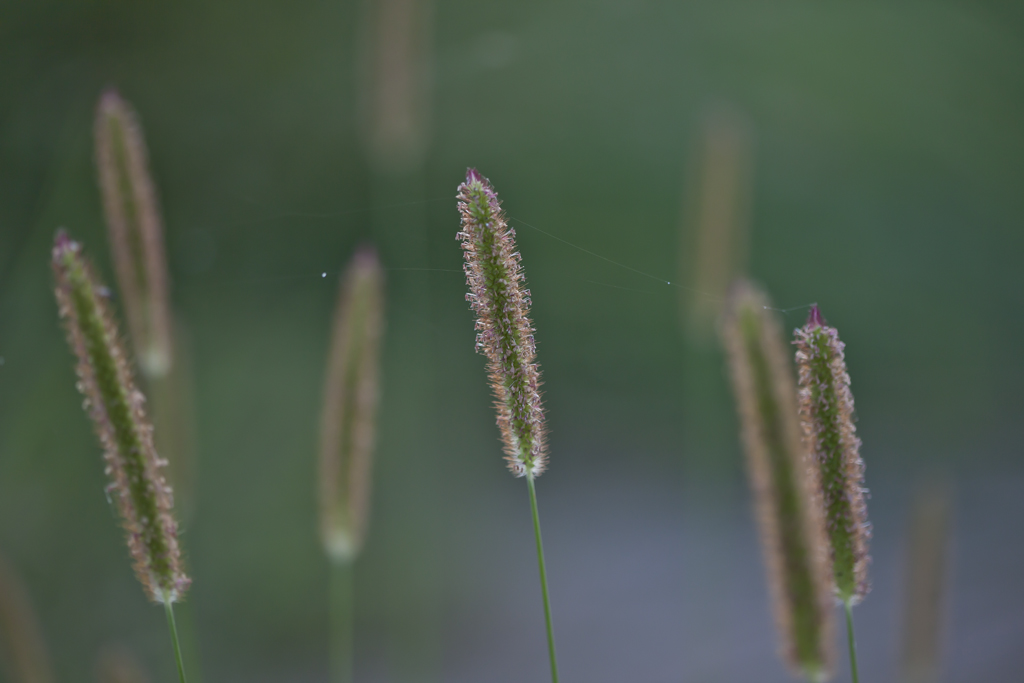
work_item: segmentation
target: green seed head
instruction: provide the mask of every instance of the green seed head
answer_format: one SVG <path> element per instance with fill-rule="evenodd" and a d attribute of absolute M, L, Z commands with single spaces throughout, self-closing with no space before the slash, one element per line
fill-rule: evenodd
<path fill-rule="evenodd" d="M 535 358 L 534 329 L 529 318 L 530 292 L 525 289 L 520 255 L 515 249 L 514 230 L 508 226 L 496 194 L 488 181 L 474 169 L 469 169 L 465 182 L 458 187 L 458 207 L 461 214 L 461 228 L 456 237 L 461 241 L 465 259 L 464 268 L 469 288 L 467 299 L 477 316 L 477 350 L 488 357 L 489 373 L 508 467 L 517 476 L 536 476 L 543 472 L 547 463 L 545 425 L 539 390 L 540 377 Z"/>
<path fill-rule="evenodd" d="M 801 441 L 793 380 L 777 316 L 769 309 L 767 297 L 746 282 L 735 283 L 722 325 L 722 330 L 743 430 L 743 440 L 776 617 L 782 640 L 782 653 L 793 669 L 812 680 L 824 680 L 833 666 L 832 639 L 833 630 L 827 548 L 820 502 L 816 495 L 816 471 Z"/>
<path fill-rule="evenodd" d="M 78 389 L 85 395 L 84 405 L 102 445 L 110 482 L 108 492 L 116 502 L 127 536 L 136 574 L 150 599 L 167 604 L 180 599 L 191 582 L 182 569 L 177 536 L 177 525 L 172 515 L 172 494 L 160 471 L 166 463 L 157 456 L 152 441 L 152 431 L 144 410 L 145 399 L 137 389 L 103 292 L 81 252 L 81 245 L 72 241 L 63 230 L 57 232 L 52 258 L 60 316 L 64 321 L 70 346 L 77 358 Z"/>
<path fill-rule="evenodd" d="M 853 421 L 854 405 L 844 355 L 844 345 L 835 329 L 826 325 L 817 306 L 813 306 L 806 325 L 795 330 L 796 360 L 799 372 L 799 412 L 805 442 L 818 465 L 822 499 L 831 551 L 835 595 L 840 601 L 856 604 L 868 593 L 867 569 L 869 563 L 868 546 L 871 530 L 868 520 L 863 483 L 864 464 L 859 455 L 860 444 Z"/>
<path fill-rule="evenodd" d="M 375 417 L 378 394 L 378 357 L 383 329 L 384 275 L 373 248 L 366 247 L 357 252 L 341 280 L 332 337 L 321 424 L 320 479 L 321 533 L 325 550 L 332 561 L 351 562 L 361 549 L 368 521 L 372 456 L 375 438 Z"/>
<path fill-rule="evenodd" d="M 169 372 L 172 362 L 171 320 L 168 298 L 168 276 L 164 256 L 163 231 L 155 189 L 150 177 L 145 141 L 134 110 L 111 88 L 102 95 L 97 108 L 94 132 L 96 161 L 110 245 L 131 338 L 142 374 L 148 377 L 162 377 Z"/>

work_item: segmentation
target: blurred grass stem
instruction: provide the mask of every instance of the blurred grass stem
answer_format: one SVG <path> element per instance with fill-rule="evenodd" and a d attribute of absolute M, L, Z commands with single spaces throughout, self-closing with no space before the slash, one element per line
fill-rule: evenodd
<path fill-rule="evenodd" d="M 852 613 L 852 600 L 848 599 L 843 602 L 844 607 L 847 631 L 847 638 L 851 671 L 851 675 L 853 683 L 859 683 L 858 671 Z"/>
<path fill-rule="evenodd" d="M 531 472 L 527 477 L 528 486 L 537 551 L 538 562 L 543 601 L 552 679 L 552 683 L 558 683 L 558 673 L 552 623 L 545 563 L 534 480 L 534 476 Z"/>
<path fill-rule="evenodd" d="M 181 651 L 178 634 L 173 611 L 173 603 L 169 600 L 164 602 L 168 625 L 173 645 L 179 679 L 179 683 L 186 683 L 186 679 Z"/>
<path fill-rule="evenodd" d="M 353 653 L 353 563 L 346 561 L 331 561 L 331 676 L 333 683 L 352 683 L 354 664 Z"/>

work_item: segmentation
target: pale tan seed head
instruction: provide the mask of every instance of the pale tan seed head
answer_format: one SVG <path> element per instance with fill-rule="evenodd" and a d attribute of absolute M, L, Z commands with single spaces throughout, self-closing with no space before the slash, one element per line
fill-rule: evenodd
<path fill-rule="evenodd" d="M 98 683 L 150 683 L 150 677 L 133 652 L 124 643 L 109 643 L 102 648 L 97 658 L 95 670 Z"/>
<path fill-rule="evenodd" d="M 27 589 L 13 567 L 0 555 L 0 662 L 11 683 L 52 683 L 54 679 L 46 646 Z"/>
<path fill-rule="evenodd" d="M 912 499 L 909 537 L 906 546 L 906 566 L 904 580 L 905 601 L 904 605 L 901 667 L 904 683 L 936 683 L 940 676 L 948 620 L 952 513 L 953 509 L 953 491 L 951 483 L 944 479 L 936 479 L 920 484 Z"/>
<path fill-rule="evenodd" d="M 163 229 L 155 187 L 150 176 L 148 156 L 142 130 L 134 110 L 114 89 L 107 89 L 99 99 L 94 128 L 96 164 L 110 246 L 131 339 L 141 372 L 147 377 L 161 377 L 169 373 L 173 360 L 172 324 L 169 303 L 167 266 L 165 261 Z"/>
<path fill-rule="evenodd" d="M 370 161 L 379 170 L 385 172 L 404 172 L 417 169 L 422 165 L 429 141 L 429 121 L 432 63 L 432 2 L 428 0 L 371 0 L 367 3 L 363 26 L 363 37 L 361 104 Z"/>
<path fill-rule="evenodd" d="M 353 561 L 363 546 L 369 515 L 372 457 L 374 448 L 379 382 L 379 355 L 384 323 L 384 275 L 374 249 L 365 247 L 356 253 L 341 279 L 333 326 L 324 393 L 320 440 L 320 489 L 321 535 L 326 553 L 334 562 Z"/>
<path fill-rule="evenodd" d="M 686 237 L 681 259 L 681 271 L 690 282 L 689 288 L 682 290 L 685 322 L 688 333 L 697 341 L 713 340 L 715 323 L 719 317 L 731 282 L 746 271 L 748 244 L 752 146 L 749 126 L 739 113 L 723 105 L 710 107 L 702 121 L 693 186 L 686 194 L 687 201 L 684 213 Z"/>
<path fill-rule="evenodd" d="M 782 654 L 793 670 L 813 681 L 826 679 L 833 666 L 833 619 L 827 543 L 820 502 L 817 493 L 816 471 L 802 442 L 797 416 L 796 391 L 780 324 L 765 295 L 746 281 L 735 282 L 721 326 L 742 427 L 744 448 L 774 608 L 782 645 Z"/>

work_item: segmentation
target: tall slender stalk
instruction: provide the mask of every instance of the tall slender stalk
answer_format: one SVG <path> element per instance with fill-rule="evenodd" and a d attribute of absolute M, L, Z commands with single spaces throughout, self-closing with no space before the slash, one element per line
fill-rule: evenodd
<path fill-rule="evenodd" d="M 335 683 L 352 683 L 354 670 L 353 585 L 353 563 L 346 561 L 331 561 L 331 680 Z"/>
<path fill-rule="evenodd" d="M 535 487 L 534 477 L 531 473 L 527 478 L 537 552 L 540 579 L 543 601 L 552 680 L 553 683 L 558 683 L 559 678 L 558 673 L 555 648 L 545 563 Z"/>
<path fill-rule="evenodd" d="M 858 670 L 852 614 L 852 600 L 848 599 L 843 602 L 845 612 L 850 663 L 851 667 L 851 674 L 853 683 L 859 683 Z"/>
<path fill-rule="evenodd" d="M 179 679 L 179 683 L 186 683 L 186 679 L 181 651 L 173 610 L 173 603 L 169 600 L 164 602 L 168 625 L 173 645 Z"/>

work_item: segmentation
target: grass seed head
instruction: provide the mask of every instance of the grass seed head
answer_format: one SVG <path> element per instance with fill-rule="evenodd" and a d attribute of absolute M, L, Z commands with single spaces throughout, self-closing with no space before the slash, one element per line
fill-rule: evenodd
<path fill-rule="evenodd" d="M 748 283 L 736 282 L 721 326 L 742 426 L 746 457 L 778 626 L 781 634 L 783 656 L 793 669 L 811 680 L 825 680 L 833 667 L 833 628 L 827 542 L 817 491 L 816 472 L 801 441 L 796 406 L 796 392 L 777 316 L 769 309 L 767 297 Z"/>
<path fill-rule="evenodd" d="M 365 140 L 371 163 L 377 171 L 394 173 L 414 171 L 422 166 L 429 143 L 432 57 L 432 3 L 428 0 L 375 0 L 364 4 L 366 8 L 361 102 L 362 116 L 365 123 Z"/>
<path fill-rule="evenodd" d="M 28 592 L 17 571 L 0 555 L 0 663 L 9 680 L 13 683 L 53 683 L 54 678 L 42 633 Z"/>
<path fill-rule="evenodd" d="M 806 325 L 795 330 L 796 359 L 799 379 L 798 399 L 800 420 L 806 445 L 818 465 L 821 494 L 831 551 L 835 595 L 840 601 L 856 604 L 868 593 L 867 569 L 869 564 L 868 545 L 871 529 L 868 519 L 863 485 L 864 465 L 859 455 L 860 443 L 854 424 L 854 406 L 844 354 L 844 345 L 835 328 L 827 326 L 816 304 L 811 309 Z"/>
<path fill-rule="evenodd" d="M 95 677 L 98 683 L 150 683 L 151 679 L 135 655 L 126 645 L 119 643 L 110 643 L 101 650 L 97 658 L 95 669 Z"/>
<path fill-rule="evenodd" d="M 97 108 L 94 131 L 96 161 L 110 245 L 131 338 L 141 370 L 146 377 L 163 377 L 172 365 L 172 327 L 168 296 L 168 277 L 164 254 L 163 233 L 156 192 L 149 173 L 147 153 L 142 131 L 134 111 L 112 88 L 101 95 Z"/>
<path fill-rule="evenodd" d="M 321 423 L 320 478 L 321 533 L 325 551 L 332 560 L 342 562 L 354 560 L 362 546 L 368 521 L 372 457 L 375 438 L 375 417 L 378 395 L 378 358 L 383 328 L 384 276 L 375 251 L 368 246 L 357 252 L 341 280 L 332 336 Z"/>
<path fill-rule="evenodd" d="M 497 419 L 509 468 L 517 476 L 537 476 L 543 472 L 547 463 L 545 423 L 540 391 L 540 375 L 535 359 L 534 329 L 529 318 L 530 292 L 522 287 L 525 283 L 520 256 L 515 247 L 515 232 L 508 225 L 496 194 L 488 180 L 473 169 L 469 169 L 465 181 L 458 188 L 458 206 L 461 216 L 461 228 L 456 237 L 462 244 L 468 288 L 467 300 L 477 317 L 476 349 L 488 358 L 489 373 L 498 415 Z"/>
<path fill-rule="evenodd" d="M 953 490 L 951 481 L 943 478 L 921 483 L 912 500 L 909 536 L 906 549 L 904 588 L 905 596 L 902 653 L 902 680 L 906 683 L 934 683 L 940 679 L 944 640 L 949 625 L 948 619 L 953 512 Z"/>
<path fill-rule="evenodd" d="M 136 574 L 150 599 L 165 604 L 181 599 L 190 582 L 182 568 L 177 537 L 177 525 L 172 513 L 172 494 L 161 473 L 164 463 L 153 448 L 152 431 L 144 410 L 145 399 L 137 389 L 112 316 L 100 286 L 82 252 L 81 247 L 62 230 L 57 233 L 52 254 L 52 267 L 56 281 L 56 296 L 69 343 L 77 359 L 78 387 L 85 397 L 84 405 L 102 445 L 109 479 L 108 493 L 115 501 L 121 516 Z"/>

